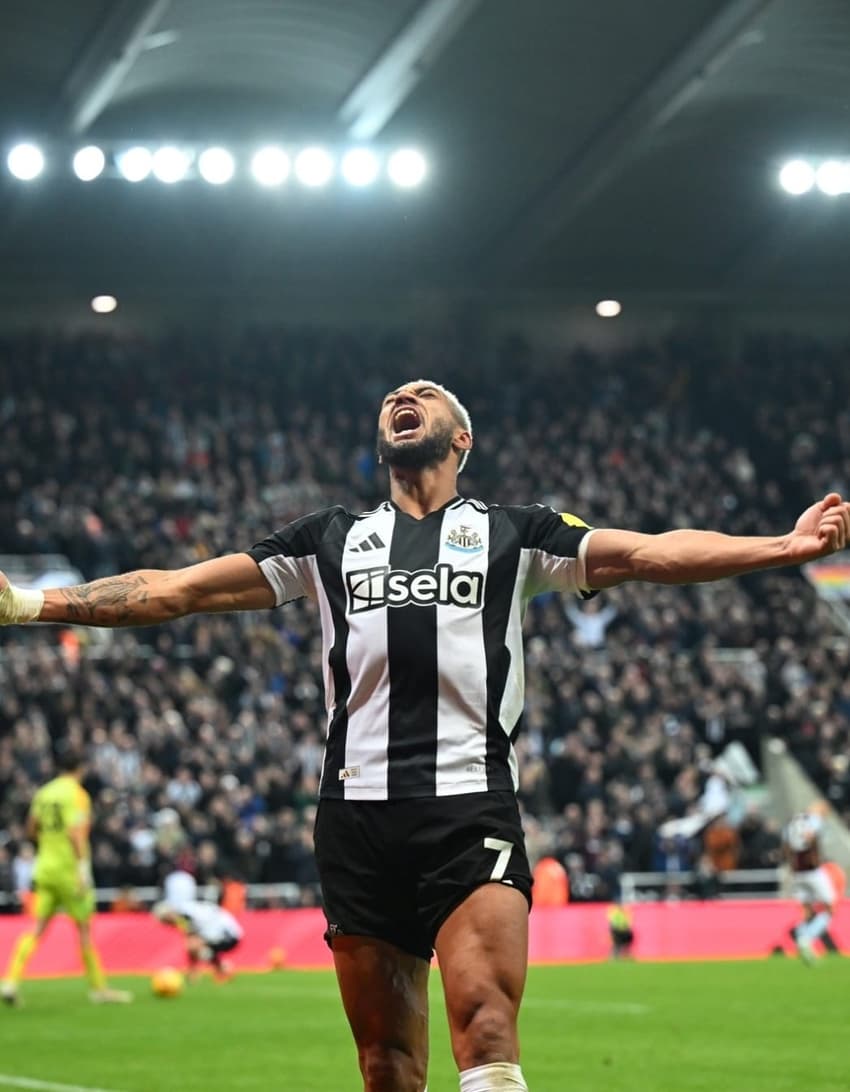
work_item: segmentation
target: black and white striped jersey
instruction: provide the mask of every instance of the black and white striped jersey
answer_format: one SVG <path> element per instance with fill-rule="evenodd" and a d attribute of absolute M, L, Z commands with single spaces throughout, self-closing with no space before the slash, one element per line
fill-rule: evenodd
<path fill-rule="evenodd" d="M 513 742 L 519 729 L 524 697 L 522 618 L 529 598 L 550 589 L 588 596 L 584 559 L 590 530 L 579 518 L 542 506 L 488 506 L 478 501 L 457 498 L 420 520 L 410 516 L 389 501 L 362 515 L 334 506 L 299 519 L 249 550 L 275 593 L 277 605 L 306 595 L 317 601 L 321 617 L 328 731 L 320 796 L 364 801 L 443 796 L 517 787 Z"/>

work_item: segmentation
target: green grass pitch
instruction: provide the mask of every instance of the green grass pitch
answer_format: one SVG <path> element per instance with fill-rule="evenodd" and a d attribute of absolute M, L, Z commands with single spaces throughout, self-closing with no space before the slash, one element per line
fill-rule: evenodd
<path fill-rule="evenodd" d="M 846 1092 L 850 1087 L 850 960 L 830 957 L 811 970 L 794 960 L 725 963 L 615 964 L 531 968 L 522 1021 L 523 1069 L 532 1092 Z M 127 978 L 114 983 L 137 991 L 133 1006 L 93 1007 L 86 1002 L 82 980 L 43 980 L 24 983 L 24 1008 L 0 1011 L 0 1088 L 64 1088 L 113 1092 L 360 1092 L 355 1055 L 330 973 L 282 971 L 238 977 L 223 987 L 203 979 L 174 1001 L 153 998 L 146 980 Z M 450 1054 L 439 980 L 432 976 L 432 1052 L 429 1092 L 456 1092 L 457 1082 Z"/>

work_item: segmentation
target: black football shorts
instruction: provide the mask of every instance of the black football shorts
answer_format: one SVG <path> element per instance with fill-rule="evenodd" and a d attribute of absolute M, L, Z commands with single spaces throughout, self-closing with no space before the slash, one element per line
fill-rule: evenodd
<path fill-rule="evenodd" d="M 239 945 L 240 938 L 229 935 L 213 943 L 207 942 L 207 947 L 213 952 L 217 954 L 223 954 L 231 951 Z"/>
<path fill-rule="evenodd" d="M 530 906 L 532 881 L 516 799 L 510 790 L 392 801 L 352 801 L 325 799 L 319 803 L 315 829 L 315 851 L 328 927 L 325 938 L 331 947 L 335 935 L 375 936 L 429 961 L 437 932 L 450 913 L 476 888 L 491 881 L 510 885 L 522 892 Z"/>

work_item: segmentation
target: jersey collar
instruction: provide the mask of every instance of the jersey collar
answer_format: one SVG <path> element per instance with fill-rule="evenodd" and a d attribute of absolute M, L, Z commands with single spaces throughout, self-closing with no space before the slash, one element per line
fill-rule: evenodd
<path fill-rule="evenodd" d="M 458 495 L 455 496 L 438 508 L 420 518 L 415 517 L 405 512 L 391 499 L 386 502 L 388 510 L 392 510 L 401 515 L 419 522 L 428 519 L 433 516 L 440 514 L 451 508 L 461 506 L 467 501 Z"/>

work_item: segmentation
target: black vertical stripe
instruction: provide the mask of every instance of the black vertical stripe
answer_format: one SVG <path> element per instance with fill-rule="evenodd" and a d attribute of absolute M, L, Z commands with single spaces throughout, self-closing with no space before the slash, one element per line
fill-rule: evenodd
<path fill-rule="evenodd" d="M 390 690 L 389 697 L 388 799 L 415 796 L 434 795 L 436 791 L 438 683 L 437 643 L 437 606 L 408 605 L 387 608 L 387 641 Z M 434 570 L 438 564 L 444 511 L 440 510 L 418 520 L 399 511 L 396 515 L 389 555 L 390 569 L 417 570 Z"/>
<path fill-rule="evenodd" d="M 516 670 L 505 642 L 521 550 L 521 542 L 514 524 L 503 510 L 495 508 L 489 511 L 490 533 L 487 578 L 482 620 L 487 674 L 486 764 L 488 788 L 492 790 L 513 789 L 508 763 L 510 744 L 520 728 L 518 720 L 509 737 L 499 721 L 499 711 L 510 670 Z"/>
<path fill-rule="evenodd" d="M 321 796 L 331 798 L 344 798 L 344 783 L 339 778 L 339 771 L 344 767 L 348 724 L 348 712 L 347 705 L 351 690 L 351 681 L 346 658 L 349 629 L 346 614 L 346 597 L 342 574 L 342 557 L 347 534 L 353 523 L 352 518 L 339 517 L 324 537 L 316 556 L 319 576 L 330 606 L 334 627 L 333 643 L 329 650 L 328 661 L 334 682 L 335 702 L 329 727 L 321 780 Z"/>

